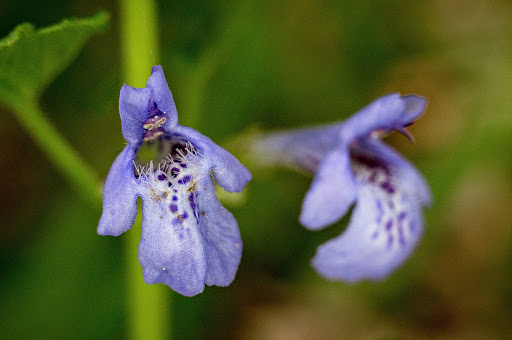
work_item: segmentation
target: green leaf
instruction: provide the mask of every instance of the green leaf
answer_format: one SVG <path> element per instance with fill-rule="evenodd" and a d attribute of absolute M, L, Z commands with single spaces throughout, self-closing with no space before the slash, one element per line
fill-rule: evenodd
<path fill-rule="evenodd" d="M 29 23 L 23 23 L 19 25 L 6 37 L 0 41 L 0 100 L 11 106 L 21 108 L 27 101 L 34 102 L 45 88 L 54 78 L 61 71 L 73 61 L 89 37 L 96 33 L 103 31 L 108 25 L 109 15 L 105 12 L 100 12 L 90 17 L 81 19 L 66 19 L 55 25 L 37 30 Z"/>

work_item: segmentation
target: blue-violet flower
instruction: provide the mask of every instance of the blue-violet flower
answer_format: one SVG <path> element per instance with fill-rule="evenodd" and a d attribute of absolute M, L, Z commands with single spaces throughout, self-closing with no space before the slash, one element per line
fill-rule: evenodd
<path fill-rule="evenodd" d="M 414 122 L 425 110 L 426 100 L 415 95 L 402 96 L 396 92 L 379 98 L 355 114 L 346 121 L 324 126 L 295 130 L 290 132 L 270 134 L 256 141 L 253 150 L 261 161 L 268 164 L 280 164 L 298 167 L 314 174 L 314 180 L 304 199 L 301 212 L 300 221 L 305 227 L 315 230 L 323 228 L 340 220 L 355 202 L 355 206 L 347 229 L 339 236 L 321 245 L 312 261 L 313 266 L 324 278 L 354 282 L 364 279 L 380 280 L 386 277 L 406 260 L 415 247 L 422 233 L 423 223 L 421 207 L 430 204 L 430 192 L 423 178 L 412 165 L 393 150 L 380 141 L 382 134 L 397 130 L 412 138 L 405 128 Z"/>
<path fill-rule="evenodd" d="M 227 286 L 233 281 L 241 259 L 242 244 L 237 223 L 232 214 L 223 207 L 216 197 L 212 176 L 220 186 L 229 192 L 240 192 L 251 178 L 250 172 L 233 156 L 210 139 L 193 129 L 178 124 L 178 117 L 175 105 L 161 66 L 154 66 L 145 88 L 134 88 L 124 84 L 121 90 L 119 104 L 123 135 L 128 144 L 115 160 L 106 179 L 103 194 L 103 211 L 98 228 L 98 234 L 118 236 L 132 227 L 137 213 L 137 197 L 141 197 L 143 220 L 138 256 L 143 269 L 144 281 L 149 284 L 164 283 L 182 295 L 192 296 L 202 292 L 205 285 Z M 149 161 L 143 161 L 144 153 L 153 153 Z"/>

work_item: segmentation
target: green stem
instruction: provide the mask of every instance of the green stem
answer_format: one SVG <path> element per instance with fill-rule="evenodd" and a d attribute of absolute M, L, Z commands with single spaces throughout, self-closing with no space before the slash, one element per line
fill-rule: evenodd
<path fill-rule="evenodd" d="M 46 117 L 35 100 L 26 102 L 21 106 L 13 107 L 13 112 L 25 130 L 31 134 L 35 142 L 42 150 L 52 162 L 60 173 L 72 184 L 83 197 L 87 201 L 94 207 L 99 209 L 101 204 L 101 186 L 94 171 L 79 157 L 75 151 Z"/>
<path fill-rule="evenodd" d="M 144 87 L 147 79 L 149 77 L 151 67 L 157 64 L 157 57 L 159 54 L 156 6 L 153 0 L 120 0 L 122 57 L 123 79 L 130 85 L 136 87 Z"/>
<path fill-rule="evenodd" d="M 128 336 L 132 339 L 170 339 L 171 324 L 170 309 L 170 293 L 169 288 L 163 285 L 147 285 L 143 280 L 141 267 L 136 257 L 140 236 L 141 214 L 140 211 L 134 227 L 128 234 L 125 240 L 126 258 L 130 259 L 127 269 L 127 285 Z M 143 87 L 150 74 L 151 67 L 155 65 L 158 54 L 158 42 L 156 6 L 153 0 L 120 0 L 123 78 L 126 83 L 135 87 Z"/>

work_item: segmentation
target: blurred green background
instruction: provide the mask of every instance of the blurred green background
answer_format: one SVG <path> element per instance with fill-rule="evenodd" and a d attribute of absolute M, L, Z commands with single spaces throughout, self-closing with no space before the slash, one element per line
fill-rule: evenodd
<path fill-rule="evenodd" d="M 196 128 L 222 145 L 249 128 L 276 129 L 341 120 L 382 94 L 397 91 L 422 95 L 430 99 L 426 114 L 410 129 L 418 141 L 413 145 L 396 133 L 386 140 L 406 156 L 425 174 L 433 191 L 434 205 L 426 211 L 426 231 L 418 249 L 408 262 L 385 282 L 350 285 L 323 281 L 308 265 L 317 245 L 340 233 L 349 219 L 318 233 L 306 231 L 298 222 L 300 204 L 311 179 L 286 170 L 254 174 L 243 206 L 228 206 L 238 220 L 244 242 L 243 260 L 234 283 L 228 288 L 209 287 L 198 297 L 186 298 L 172 293 L 173 336 L 184 339 L 207 338 L 247 339 L 512 338 L 512 97 L 512 3 L 508 1 L 325 1 L 307 0 L 210 2 L 202 1 L 163 1 L 158 3 L 161 54 L 154 57 L 162 64 L 183 124 L 193 123 Z M 137 255 L 122 252 L 122 239 L 95 235 L 100 212 L 91 208 L 69 187 L 5 107 L 0 107 L 0 211 L 3 223 L 0 232 L 0 338 L 126 338 L 125 265 Z M 105 1 L 18 1 L 0 1 L 0 36 L 6 36 L 19 22 L 30 21 L 40 28 L 60 22 L 63 17 L 85 17 L 105 8 L 111 15 L 111 29 L 92 38 L 77 59 L 46 90 L 41 103 L 49 118 L 96 171 L 105 177 L 114 158 L 124 145 L 117 106 L 121 80 L 118 3 Z"/>

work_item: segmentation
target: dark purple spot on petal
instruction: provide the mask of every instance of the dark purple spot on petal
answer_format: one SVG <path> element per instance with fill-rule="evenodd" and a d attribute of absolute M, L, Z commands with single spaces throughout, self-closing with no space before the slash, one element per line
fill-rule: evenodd
<path fill-rule="evenodd" d="M 185 169 L 186 167 L 187 169 L 187 164 L 183 163 L 180 163 L 180 166 Z"/>
<path fill-rule="evenodd" d="M 168 182 L 168 187 L 171 187 L 172 185 L 172 183 L 170 182 Z"/>
<path fill-rule="evenodd" d="M 178 180 L 178 183 L 181 184 L 185 184 L 189 182 L 190 182 L 191 178 L 191 176 L 189 175 L 185 176 L 182 179 Z"/>
<path fill-rule="evenodd" d="M 404 219 L 406 216 L 406 212 L 402 211 L 398 216 L 398 220 L 400 221 Z"/>
<path fill-rule="evenodd" d="M 166 175 L 162 173 L 163 174 L 161 174 L 157 176 L 158 180 L 163 181 L 167 179 L 167 176 Z"/>
<path fill-rule="evenodd" d="M 186 212 L 184 212 L 181 216 L 183 220 L 187 219 L 188 217 L 188 213 Z"/>
<path fill-rule="evenodd" d="M 194 195 L 192 192 L 189 196 L 189 199 L 188 197 L 191 206 L 193 210 L 194 209 L 195 209 L 196 206 L 194 200 Z"/>
<path fill-rule="evenodd" d="M 177 201 L 178 200 L 177 196 L 173 195 L 172 200 L 173 201 Z"/>
<path fill-rule="evenodd" d="M 392 220 L 388 220 L 388 221 L 385 226 L 386 231 L 390 231 L 392 227 L 393 223 Z"/>
<path fill-rule="evenodd" d="M 195 204 L 195 200 L 194 193 L 190 193 L 189 198 L 189 202 L 195 217 L 198 219 L 197 205 Z"/>
<path fill-rule="evenodd" d="M 170 172 L 171 172 L 171 176 L 174 178 L 178 175 L 180 171 L 177 167 L 173 167 Z"/>
<path fill-rule="evenodd" d="M 381 188 L 385 190 L 388 194 L 392 194 L 396 191 L 391 183 L 386 181 L 386 182 L 381 183 Z"/>
<path fill-rule="evenodd" d="M 178 211 L 178 206 L 175 204 L 171 204 L 170 207 L 171 212 L 175 213 L 176 212 Z"/>

